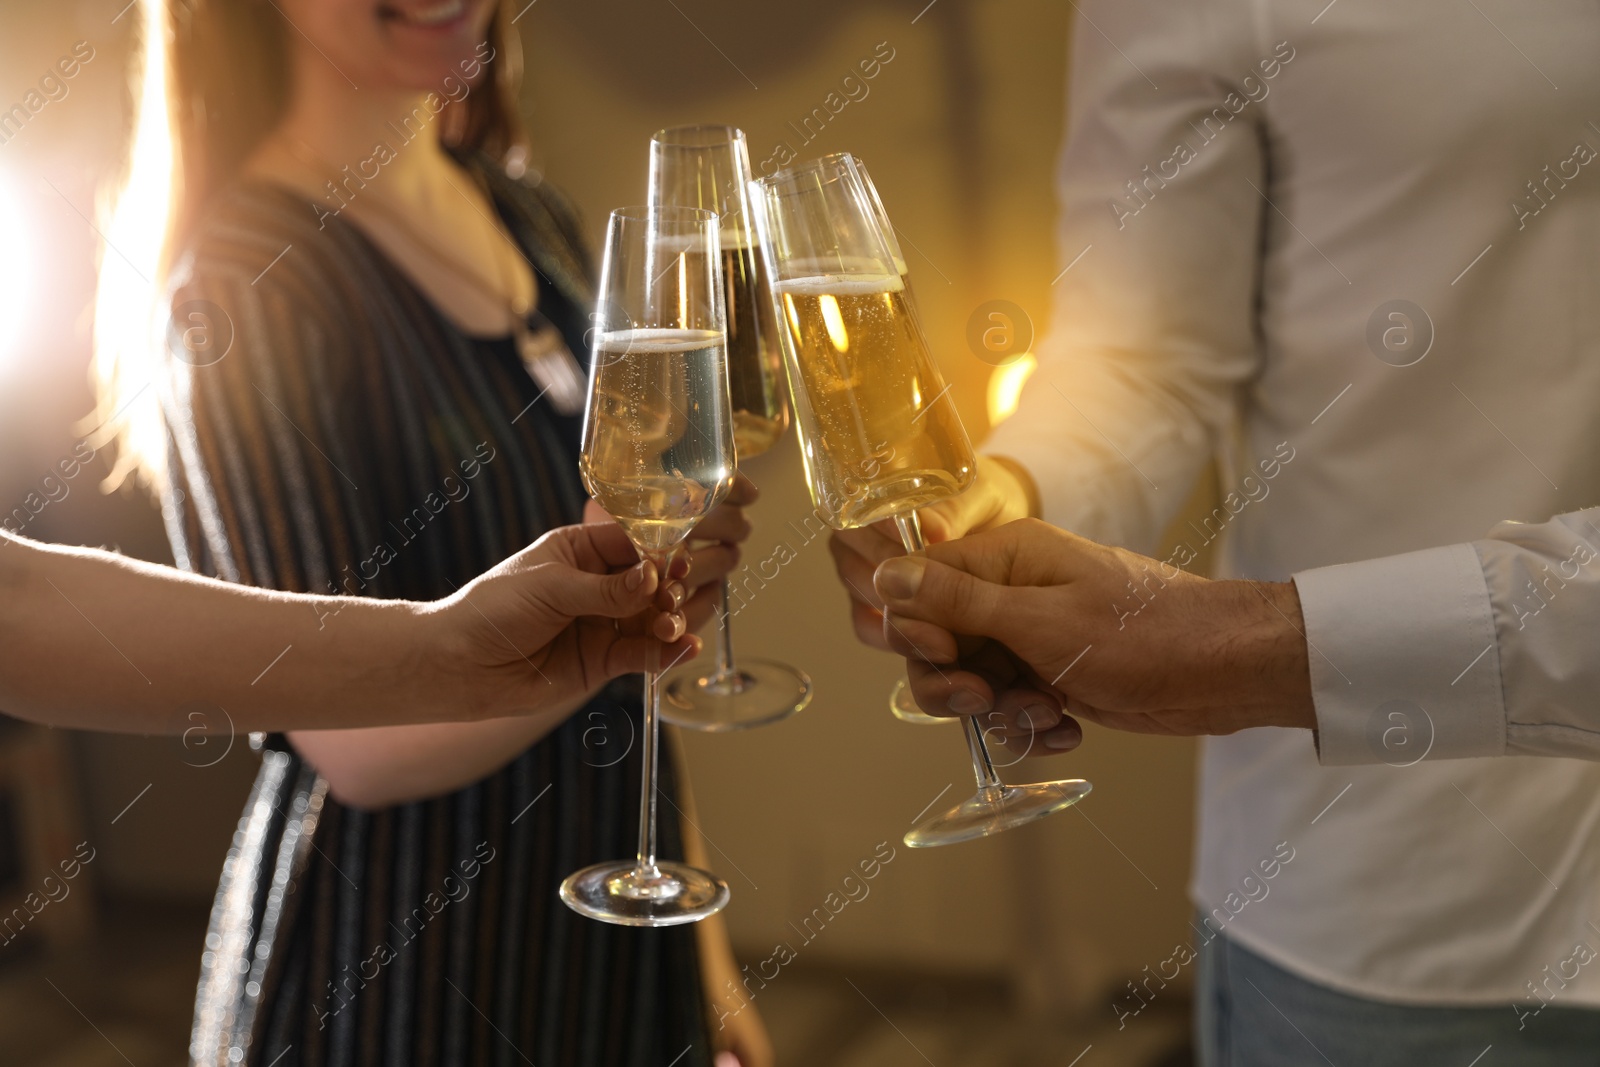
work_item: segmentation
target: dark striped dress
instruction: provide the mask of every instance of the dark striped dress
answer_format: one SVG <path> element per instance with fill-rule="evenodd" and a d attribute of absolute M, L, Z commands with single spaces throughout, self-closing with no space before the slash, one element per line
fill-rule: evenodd
<path fill-rule="evenodd" d="M 205 946 L 190 1054 L 196 1064 L 282 1066 L 499 1064 L 685 1066 L 709 1064 L 708 1031 L 693 929 L 621 929 L 578 917 L 558 902 L 557 885 L 573 869 L 632 854 L 637 830 L 639 687 L 619 682 L 496 774 L 446 797 L 369 813 L 337 804 L 316 772 L 280 738 L 266 739 L 261 770 L 226 859 Z M 334 216 L 322 228 L 310 204 L 282 187 L 247 181 L 218 199 L 174 277 L 173 316 L 180 328 L 208 320 L 215 334 L 204 365 L 172 360 L 167 406 L 172 478 L 164 513 L 179 564 L 193 570 L 272 589 L 431 599 L 445 595 L 555 526 L 579 520 L 583 497 L 576 466 L 578 417 L 556 411 L 524 368 L 511 338 L 472 338 L 455 329 L 359 230 Z M 554 194 L 472 162 L 539 278 L 541 315 L 581 352 L 590 275 L 570 214 Z M 663 818 L 663 854 L 682 855 L 678 823 Z"/>

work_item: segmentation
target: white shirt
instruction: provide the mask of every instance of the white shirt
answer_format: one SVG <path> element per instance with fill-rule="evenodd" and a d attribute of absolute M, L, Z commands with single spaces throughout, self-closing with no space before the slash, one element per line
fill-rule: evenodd
<path fill-rule="evenodd" d="M 1151 552 L 1207 463 L 1220 464 L 1224 507 L 1188 535 L 1189 549 L 1218 537 L 1221 576 L 1297 581 L 1306 617 L 1323 763 L 1304 732 L 1263 728 L 1205 742 L 1193 900 L 1233 937 L 1302 976 L 1356 994 L 1418 1004 L 1600 1004 L 1600 967 L 1574 965 L 1575 946 L 1600 947 L 1600 763 L 1513 754 L 1600 754 L 1600 567 L 1600 511 L 1565 515 L 1600 501 L 1600 158 L 1600 10 L 1589 0 L 1410 1 L 1078 0 L 1067 142 L 1059 170 L 1061 275 L 1052 324 L 1017 415 L 997 430 L 984 450 L 1020 460 L 1038 481 L 1045 519 L 1088 536 Z M 1260 898 L 1260 870 L 1283 842 L 1295 851 Z"/>

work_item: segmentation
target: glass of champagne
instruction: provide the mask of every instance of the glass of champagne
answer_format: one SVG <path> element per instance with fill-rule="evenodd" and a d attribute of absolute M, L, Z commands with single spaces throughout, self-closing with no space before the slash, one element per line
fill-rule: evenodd
<path fill-rule="evenodd" d="M 774 296 L 810 492 L 819 515 L 838 530 L 893 518 L 908 553 L 925 550 L 916 509 L 964 491 L 974 480 L 976 459 L 949 392 L 933 362 L 874 203 L 854 167 L 838 161 L 821 166 L 804 166 L 752 182 L 752 207 Z M 945 845 L 997 833 L 1041 818 L 1072 805 L 1091 790 L 1082 779 L 1007 786 L 997 777 L 976 718 L 960 717 L 977 784 L 977 794 L 950 809 L 925 819 L 904 836 L 909 847 Z"/>
<path fill-rule="evenodd" d="M 609 218 L 594 331 L 580 469 L 587 491 L 620 523 L 640 553 L 665 574 L 669 558 L 696 524 L 726 496 L 735 477 L 732 419 L 727 390 L 726 331 L 717 214 L 699 208 L 640 208 L 617 209 Z M 604 862 L 573 873 L 560 885 L 561 900 L 580 914 L 614 924 L 657 927 L 697 921 L 720 911 L 730 899 L 727 884 L 710 873 L 656 856 L 656 808 L 659 743 L 660 664 L 645 673 L 643 775 L 636 860 Z"/>
<path fill-rule="evenodd" d="M 782 361 L 766 276 L 748 224 L 747 197 L 751 174 L 744 132 L 726 125 L 700 125 L 660 130 L 651 141 L 649 193 L 650 205 L 706 208 L 719 214 L 722 268 L 728 332 L 727 360 L 735 449 L 739 463 L 767 451 L 786 431 L 790 418 L 783 377 Z M 729 581 L 723 579 L 717 609 L 719 627 L 715 661 L 690 667 L 667 684 L 661 717 L 678 726 L 716 732 L 744 729 L 779 721 L 803 709 L 811 701 L 812 683 L 804 672 L 781 662 L 745 657 L 735 663 L 732 643 Z"/>
<path fill-rule="evenodd" d="M 903 283 L 907 302 L 914 310 L 915 306 L 907 262 L 878 192 L 867 171 L 866 165 L 846 152 L 823 158 L 824 164 L 836 161 L 839 166 L 853 166 L 873 209 L 898 275 Z M 892 714 L 903 721 L 920 725 L 938 725 L 950 723 L 951 718 L 928 715 L 919 708 L 906 680 L 902 679 L 897 681 L 891 692 L 889 705 Z"/>
<path fill-rule="evenodd" d="M 907 263 L 883 204 L 864 163 L 849 153 L 833 153 L 793 167 L 786 173 L 797 174 L 802 171 L 813 171 L 822 178 L 847 174 L 860 184 L 880 230 L 897 275 L 903 284 L 906 303 L 914 309 L 915 305 Z M 918 707 L 907 682 L 903 679 L 897 681 L 890 694 L 889 705 L 892 714 L 903 721 L 919 725 L 941 725 L 953 723 L 951 718 L 928 715 Z"/>

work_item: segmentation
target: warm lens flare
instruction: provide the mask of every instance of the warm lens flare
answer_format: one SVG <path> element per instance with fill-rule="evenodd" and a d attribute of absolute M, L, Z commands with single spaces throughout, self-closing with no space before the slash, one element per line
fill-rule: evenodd
<path fill-rule="evenodd" d="M 996 425 L 1016 412 L 1022 389 L 1037 367 L 1037 358 L 1031 353 L 1024 353 L 1011 361 L 995 369 L 990 377 L 988 387 L 988 410 L 990 425 Z"/>
<path fill-rule="evenodd" d="M 168 31 L 163 2 L 147 0 L 140 6 L 147 50 L 136 79 L 137 113 L 129 172 L 104 230 L 107 247 L 102 251 L 95 315 L 96 372 L 103 390 L 102 402 L 122 423 L 122 446 L 112 481 L 116 482 L 138 463 L 159 480 L 165 461 L 166 439 L 160 417 L 159 390 L 147 388 L 161 373 L 160 349 L 152 335 L 163 245 L 172 216 L 175 164 L 166 74 Z M 97 414 L 96 423 L 112 413 L 107 410 Z"/>
<path fill-rule="evenodd" d="M 12 181 L 5 172 L 0 172 L 0 369 L 14 361 L 25 309 L 28 305 L 27 283 L 30 275 L 29 262 L 32 255 L 30 236 L 25 227 L 23 213 Z"/>
<path fill-rule="evenodd" d="M 835 349 L 841 353 L 849 352 L 850 340 L 837 299 L 834 295 L 825 294 L 820 297 L 820 306 L 827 333 Z"/>

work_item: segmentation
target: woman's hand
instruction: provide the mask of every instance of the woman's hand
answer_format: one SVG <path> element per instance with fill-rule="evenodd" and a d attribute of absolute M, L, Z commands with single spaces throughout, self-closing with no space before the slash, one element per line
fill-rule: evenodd
<path fill-rule="evenodd" d="M 688 594 L 681 608 L 690 633 L 698 631 L 714 614 L 721 581 L 737 568 L 740 558 L 739 546 L 750 537 L 751 525 L 742 510 L 757 501 L 759 490 L 744 474 L 738 474 L 726 498 L 694 527 L 685 546 L 674 554 L 668 568 L 668 579 L 684 583 Z M 584 517 L 586 523 L 616 521 L 592 499 L 586 506 Z"/>
<path fill-rule="evenodd" d="M 930 544 L 944 542 L 993 528 L 1036 513 L 1034 483 L 1021 466 L 1003 457 L 979 456 L 975 483 L 962 493 L 919 511 L 924 536 Z M 883 602 L 874 589 L 873 574 L 882 562 L 905 554 L 894 521 L 886 520 L 867 527 L 831 533 L 829 543 L 838 574 L 850 598 L 852 623 L 859 640 L 870 647 L 889 650 L 883 635 Z"/>
<path fill-rule="evenodd" d="M 1037 520 L 1024 520 L 887 563 L 877 571 L 876 589 L 888 605 L 885 643 L 907 657 L 911 687 L 922 709 L 940 715 L 1058 709 L 1120 730 L 1165 734 L 1227 733 L 1260 725 L 1314 727 L 1306 643 L 1293 583 L 1210 581 L 1134 553 L 1088 541 Z M 1077 744 L 1077 729 L 1069 719 L 1048 731 L 1034 751 L 1064 750 Z"/>
<path fill-rule="evenodd" d="M 602 523 L 558 528 L 431 609 L 446 628 L 444 677 L 455 679 L 485 716 L 520 714 L 571 703 L 616 677 L 685 658 L 699 649 L 699 639 L 687 635 L 682 607 L 687 594 L 679 582 L 661 579 L 652 563 L 641 560 L 619 525 Z"/>
<path fill-rule="evenodd" d="M 753 1004 L 728 1020 L 720 1040 L 724 1043 L 716 1054 L 714 1067 L 774 1067 L 776 1061 L 774 1049 L 762 1018 Z"/>

